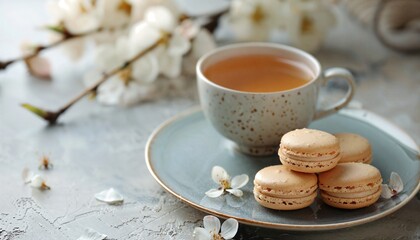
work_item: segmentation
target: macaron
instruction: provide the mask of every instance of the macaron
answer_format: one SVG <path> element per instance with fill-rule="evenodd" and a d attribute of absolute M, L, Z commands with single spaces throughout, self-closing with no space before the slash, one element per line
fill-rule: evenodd
<path fill-rule="evenodd" d="M 358 162 L 367 163 L 367 164 L 371 163 L 372 157 L 372 152 L 370 143 L 367 139 L 359 135 L 351 133 L 338 133 L 334 135 L 338 138 L 340 145 L 341 158 L 339 163 L 352 162 Z"/>
<path fill-rule="evenodd" d="M 282 165 L 274 165 L 261 169 L 256 175 L 254 181 L 254 196 L 256 201 L 261 205 L 268 208 L 278 210 L 294 210 L 303 208 L 311 205 L 317 195 L 317 178 L 316 174 L 308 173 L 295 172 Z"/>
<path fill-rule="evenodd" d="M 341 157 L 340 152 L 340 147 L 338 139 L 331 134 L 323 131 L 312 129 L 298 129 L 287 133 L 281 138 L 280 147 L 278 153 L 282 164 L 296 171 L 308 173 L 316 173 L 326 171 L 335 167 Z"/>
<path fill-rule="evenodd" d="M 369 164 L 357 163 L 341 163 L 331 170 L 319 174 L 319 187 L 321 191 L 321 199 L 327 204 L 333 207 L 347 209 L 354 209 L 366 207 L 373 204 L 379 199 L 381 192 L 382 177 L 379 170 L 375 167 Z"/>

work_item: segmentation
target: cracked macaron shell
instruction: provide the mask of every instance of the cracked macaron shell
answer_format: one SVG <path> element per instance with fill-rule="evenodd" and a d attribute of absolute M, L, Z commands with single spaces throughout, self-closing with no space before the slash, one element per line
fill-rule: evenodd
<path fill-rule="evenodd" d="M 333 134 L 338 138 L 340 145 L 341 158 L 339 162 L 341 163 L 350 162 L 357 162 L 370 163 L 372 158 L 372 152 L 370 143 L 367 139 L 359 135 L 351 133 L 337 133 Z"/>

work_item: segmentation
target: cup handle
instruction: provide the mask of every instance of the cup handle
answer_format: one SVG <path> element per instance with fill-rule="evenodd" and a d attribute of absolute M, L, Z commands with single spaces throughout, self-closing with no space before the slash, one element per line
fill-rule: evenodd
<path fill-rule="evenodd" d="M 343 68 L 329 68 L 331 69 L 327 69 L 323 72 L 322 83 L 321 81 L 321 86 L 325 86 L 326 85 L 328 81 L 335 77 L 341 78 L 347 81 L 348 87 L 348 89 L 346 95 L 336 103 L 330 107 L 325 109 L 318 109 L 314 117 L 314 120 L 325 117 L 336 112 L 344 107 L 350 102 L 354 95 L 355 86 L 355 82 L 352 74 L 347 70 Z"/>

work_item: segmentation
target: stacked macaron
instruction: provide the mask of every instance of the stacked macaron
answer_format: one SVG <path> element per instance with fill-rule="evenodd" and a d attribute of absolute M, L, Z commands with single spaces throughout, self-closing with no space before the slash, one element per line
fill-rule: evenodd
<path fill-rule="evenodd" d="M 369 141 L 365 138 L 359 135 L 351 133 L 338 133 L 333 135 L 336 136 L 339 141 L 340 145 L 341 156 L 340 163 L 351 162 L 359 162 L 371 164 L 372 154 L 371 147 Z"/>
<path fill-rule="evenodd" d="M 298 129 L 287 133 L 282 137 L 280 145 L 279 154 L 280 160 L 282 164 L 296 171 L 308 173 L 316 173 L 326 171 L 335 167 L 341 158 L 340 151 L 340 147 L 338 139 L 333 135 L 323 131 L 312 129 Z"/>
<path fill-rule="evenodd" d="M 264 168 L 256 174 L 254 182 L 254 194 L 256 201 L 265 207 L 278 210 L 291 210 L 303 208 L 308 206 L 313 202 L 317 195 L 318 182 L 316 174 L 307 174 L 293 171 L 282 165 L 276 165 Z"/>
<path fill-rule="evenodd" d="M 321 196 L 324 202 L 329 205 L 334 207 L 348 209 L 354 209 L 368 206 L 376 202 L 380 198 L 382 179 L 379 170 L 373 166 L 361 163 L 339 163 L 336 167 L 329 171 L 325 172 L 319 174 L 319 187 L 321 191 Z"/>
<path fill-rule="evenodd" d="M 370 163 L 372 158 L 371 148 L 368 140 L 358 135 L 349 133 L 342 133 L 334 135 L 323 131 L 312 129 L 298 129 L 285 134 L 281 139 L 279 153 L 280 160 L 283 165 L 270 166 L 259 171 L 256 175 L 254 181 L 254 196 L 257 202 L 268 208 L 280 210 L 294 210 L 309 206 L 316 199 L 318 186 L 321 191 L 321 198 L 327 204 L 334 207 L 348 209 L 354 209 L 368 206 L 377 201 L 380 195 L 382 179 L 379 170 L 373 166 L 363 163 Z"/>

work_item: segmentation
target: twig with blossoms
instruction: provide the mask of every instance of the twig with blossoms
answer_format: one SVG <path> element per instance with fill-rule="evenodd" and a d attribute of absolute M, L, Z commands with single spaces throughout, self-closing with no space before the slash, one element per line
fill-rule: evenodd
<path fill-rule="evenodd" d="M 98 101 L 108 104 L 122 103 L 128 105 L 140 101 L 142 95 L 151 94 L 143 92 L 159 74 L 169 78 L 174 78 L 180 75 L 183 58 L 187 53 L 194 56 L 203 52 L 207 47 L 214 48 L 213 42 L 208 40 L 212 38 L 202 30 L 198 24 L 187 18 L 176 18 L 166 7 L 156 6 L 148 9 L 145 13 L 144 20 L 135 24 L 128 35 L 123 35 L 118 38 L 115 44 L 104 44 L 98 48 L 98 62 L 101 68 L 97 73 L 106 72 L 96 77 L 91 76 L 87 79 L 99 79 L 93 83 L 89 80 L 88 87 L 82 92 L 57 111 L 48 111 L 29 104 L 23 104 L 23 107 L 52 124 L 56 123 L 57 119 L 71 106 L 89 93 L 96 93 Z M 201 46 L 198 42 L 205 43 Z"/>
<path fill-rule="evenodd" d="M 131 66 L 134 62 L 142 57 L 154 49 L 161 44 L 166 39 L 160 38 L 159 40 L 144 50 L 135 55 L 135 56 L 124 63 L 120 66 L 115 68 L 108 72 L 103 74 L 103 75 L 96 83 L 89 87 L 84 90 L 62 107 L 55 111 L 49 111 L 32 105 L 27 103 L 21 105 L 23 107 L 45 120 L 50 124 L 55 124 L 60 116 L 78 101 L 82 98 L 90 93 L 95 92 L 99 85 L 100 85 L 104 82 L 109 78 L 119 73 L 123 73 L 123 70 Z"/>
<path fill-rule="evenodd" d="M 30 52 L 22 56 L 12 59 L 4 61 L 0 61 L 0 70 L 4 70 L 10 65 L 17 62 L 22 61 L 28 61 L 36 57 L 43 51 L 57 46 L 72 39 L 84 37 L 103 31 L 103 30 L 104 29 L 100 28 L 87 32 L 76 34 L 71 33 L 64 28 L 57 26 L 50 26 L 52 27 L 47 27 L 47 28 L 52 30 L 61 34 L 62 38 L 59 40 L 49 44 L 41 45 L 35 45 L 31 46 Z"/>

